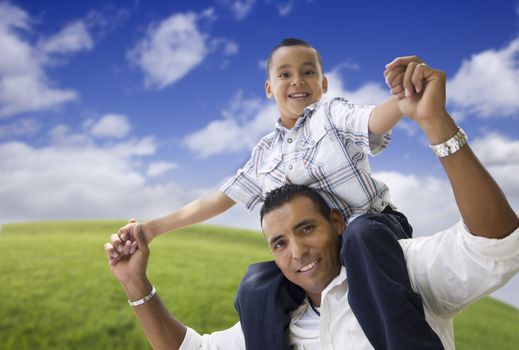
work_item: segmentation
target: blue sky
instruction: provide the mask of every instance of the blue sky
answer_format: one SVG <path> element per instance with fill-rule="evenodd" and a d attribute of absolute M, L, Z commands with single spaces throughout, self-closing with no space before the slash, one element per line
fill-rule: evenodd
<path fill-rule="evenodd" d="M 448 109 L 469 135 L 470 144 L 501 185 L 517 212 L 519 205 L 519 123 L 519 1 L 329 1 L 217 0 L 213 1 L 78 1 L 0 1 L 0 198 L 0 222 L 55 219 L 150 218 L 170 212 L 189 201 L 216 189 L 244 163 L 256 141 L 271 129 L 278 115 L 274 103 L 264 97 L 265 60 L 272 47 L 284 37 L 300 37 L 310 42 L 321 52 L 332 89 L 326 96 L 341 95 L 358 104 L 376 104 L 389 96 L 382 76 L 384 65 L 397 56 L 418 54 L 431 66 L 448 72 Z M 408 215 L 418 235 L 432 233 L 455 222 L 458 215 L 445 179 L 419 130 L 405 119 L 394 128 L 392 146 L 371 161 L 375 175 L 389 184 L 397 206 Z M 258 229 L 257 215 L 235 207 L 213 223 Z M 519 283 L 517 278 L 497 296 L 519 307 Z"/>

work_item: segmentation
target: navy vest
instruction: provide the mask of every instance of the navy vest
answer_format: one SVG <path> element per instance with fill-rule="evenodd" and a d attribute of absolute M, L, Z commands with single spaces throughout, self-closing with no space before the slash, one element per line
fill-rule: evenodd
<path fill-rule="evenodd" d="M 273 261 L 251 264 L 239 287 L 235 301 L 235 307 L 239 313 L 241 325 L 244 335 L 247 350 L 289 350 L 289 345 L 286 331 L 290 324 L 290 318 L 289 313 L 297 308 L 302 302 L 306 295 L 303 289 L 287 280 Z"/>

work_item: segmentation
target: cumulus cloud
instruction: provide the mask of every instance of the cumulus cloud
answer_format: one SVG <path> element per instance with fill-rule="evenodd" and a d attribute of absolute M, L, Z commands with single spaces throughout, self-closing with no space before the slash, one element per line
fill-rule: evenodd
<path fill-rule="evenodd" d="M 449 101 L 462 114 L 473 113 L 481 117 L 506 117 L 517 116 L 519 112 L 519 38 L 516 38 L 501 50 L 488 50 L 474 55 L 469 59 L 463 61 L 460 68 L 453 78 L 449 80 L 447 86 Z"/>
<path fill-rule="evenodd" d="M 174 209 L 192 198 L 191 194 L 172 183 L 153 185 L 149 184 L 147 172 L 157 174 L 175 166 L 171 163 L 153 163 L 148 168 L 146 158 L 156 153 L 157 144 L 153 136 L 100 144 L 87 133 L 74 133 L 66 125 L 57 125 L 51 130 L 48 144 L 38 147 L 22 142 L 10 142 L 0 143 L 0 198 L 0 221 L 9 221 L 51 219 L 108 218 L 126 218 L 135 216 L 141 218 L 155 217 Z"/>
<path fill-rule="evenodd" d="M 185 146 L 199 157 L 203 158 L 222 153 L 233 153 L 252 149 L 262 136 L 273 130 L 273 126 L 279 115 L 277 107 L 273 101 L 257 98 L 244 98 L 243 93 L 239 92 L 233 98 L 228 107 L 221 113 L 223 118 L 211 122 L 204 128 L 187 135 L 182 141 Z M 334 70 L 328 74 L 329 88 L 323 99 L 339 96 L 343 96 L 355 103 L 361 105 L 372 105 L 386 99 L 389 95 L 381 84 L 368 83 L 355 90 L 346 89 L 342 78 L 338 70 Z"/>
<path fill-rule="evenodd" d="M 222 3 L 229 8 L 235 19 L 239 21 L 245 18 L 251 13 L 256 2 L 256 0 L 223 0 Z"/>
<path fill-rule="evenodd" d="M 89 121 L 86 126 L 89 131 L 93 136 L 101 138 L 116 138 L 120 139 L 126 136 L 130 130 L 131 126 L 126 116 L 121 114 L 106 114 L 99 120 L 94 123 Z"/>
<path fill-rule="evenodd" d="M 205 57 L 208 53 L 205 36 L 199 30 L 197 24 L 197 16 L 193 13 L 187 13 L 185 14 L 176 14 L 169 17 L 161 22 L 150 27 L 145 38 L 140 41 L 132 50 L 128 52 L 128 58 L 144 72 L 145 76 L 145 87 L 163 88 L 171 84 L 180 79 L 202 62 Z"/>
<path fill-rule="evenodd" d="M 21 119 L 21 120 L 0 126 L 0 139 L 5 138 L 13 138 L 23 136 L 31 136 L 38 132 L 41 126 L 40 124 L 33 119 Z"/>
<path fill-rule="evenodd" d="M 158 176 L 162 175 L 168 171 L 177 168 L 178 166 L 177 164 L 169 162 L 159 161 L 161 162 L 154 162 L 150 164 L 147 171 L 147 175 L 150 176 Z"/>
<path fill-rule="evenodd" d="M 279 4 L 277 4 L 277 9 L 280 16 L 284 17 L 289 15 L 293 9 L 293 1 L 290 1 L 285 3 Z"/>
<path fill-rule="evenodd" d="M 76 91 L 69 89 L 62 89 L 50 80 L 46 72 L 46 66 L 56 63 L 53 55 L 60 54 L 61 56 L 75 52 L 92 49 L 93 45 L 93 40 L 84 22 L 78 20 L 68 25 L 57 33 L 42 39 L 37 43 L 33 43 L 29 40 L 33 31 L 34 22 L 24 10 L 20 8 L 5 2 L 0 2 L 0 11 L 0 57 L 0 118 L 26 112 L 39 111 L 57 107 L 67 102 L 77 99 L 78 95 Z"/>
<path fill-rule="evenodd" d="M 42 40 L 39 45 L 41 51 L 48 54 L 51 53 L 66 53 L 92 49 L 94 44 L 92 38 L 85 25 L 82 21 L 77 21 L 70 24 L 63 29 L 58 33 L 48 38 Z"/>
<path fill-rule="evenodd" d="M 208 34 L 200 29 L 201 24 L 207 25 L 216 20 L 214 9 L 209 8 L 199 14 L 191 13 L 182 13 L 174 14 L 160 22 L 150 25 L 146 36 L 137 43 L 132 49 L 127 52 L 127 57 L 131 63 L 141 69 L 144 74 L 144 84 L 146 88 L 152 88 L 161 89 L 177 82 L 202 63 L 209 54 L 218 50 L 224 58 L 237 54 L 239 50 L 238 44 L 234 41 L 226 38 L 213 38 Z M 221 66 L 225 68 L 229 62 L 225 58 Z"/>

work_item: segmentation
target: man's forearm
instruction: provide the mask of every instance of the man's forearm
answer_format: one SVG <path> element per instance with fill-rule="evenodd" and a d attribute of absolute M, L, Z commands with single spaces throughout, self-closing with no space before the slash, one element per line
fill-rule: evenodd
<path fill-rule="evenodd" d="M 439 159 L 451 183 L 457 204 L 465 224 L 472 234 L 492 238 L 501 238 L 506 236 L 518 227 L 519 221 L 498 185 L 479 161 L 467 144 L 453 154 Z M 431 118 L 421 124 L 422 129 L 429 140 L 430 144 L 439 144 L 451 138 L 459 130 L 449 114 L 445 113 L 435 118 Z"/>
<path fill-rule="evenodd" d="M 390 98 L 377 105 L 373 110 L 371 114 L 368 122 L 368 126 L 369 132 L 373 134 L 382 135 L 388 132 L 399 122 L 403 115 L 398 105 L 398 101 L 395 97 L 390 97 Z"/>
<path fill-rule="evenodd" d="M 146 337 L 154 350 L 163 349 L 179 349 L 184 339 L 186 332 L 186 327 L 174 318 L 168 311 L 163 304 L 158 294 L 156 294 L 149 300 L 141 305 L 133 307 L 134 312 L 140 323 Z M 136 300 L 141 298 L 145 295 L 149 293 L 152 288 L 151 283 L 147 280 L 140 281 L 131 283 L 123 286 L 127 295 L 130 300 Z"/>

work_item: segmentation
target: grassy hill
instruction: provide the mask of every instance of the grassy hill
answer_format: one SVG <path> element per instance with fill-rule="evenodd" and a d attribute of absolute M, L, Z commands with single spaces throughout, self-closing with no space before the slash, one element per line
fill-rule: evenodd
<path fill-rule="evenodd" d="M 103 243 L 125 222 L 52 222 L 4 225 L 0 237 L 0 349 L 141 349 L 149 348 L 126 301 L 124 293 L 110 273 L 103 253 Z M 229 327 L 238 320 L 233 307 L 234 293 L 247 266 L 252 262 L 271 259 L 262 235 L 241 230 L 204 226 L 197 226 L 158 238 L 152 244 L 152 254 L 150 262 L 150 276 L 167 307 L 181 320 L 202 333 Z M 458 349 L 515 349 L 519 341 L 519 310 L 487 297 L 473 305 L 457 317 L 455 324 Z"/>

